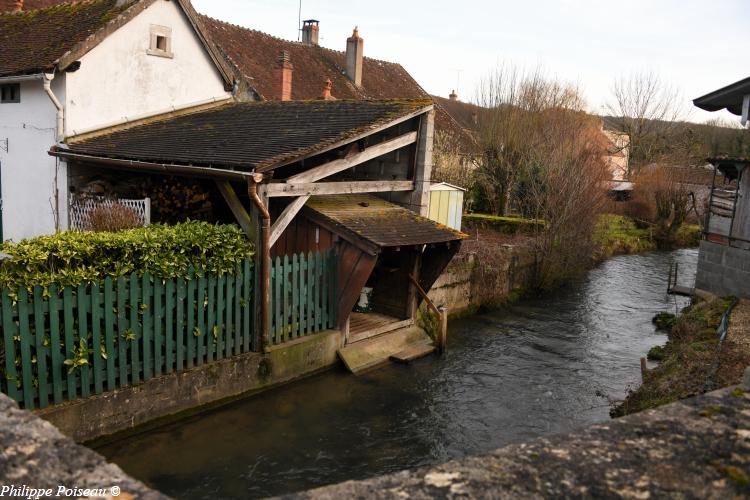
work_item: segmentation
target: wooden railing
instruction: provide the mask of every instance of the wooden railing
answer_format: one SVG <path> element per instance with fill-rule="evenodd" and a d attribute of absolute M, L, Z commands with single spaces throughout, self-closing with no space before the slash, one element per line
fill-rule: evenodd
<path fill-rule="evenodd" d="M 428 295 L 418 282 L 413 276 L 409 275 L 409 279 L 428 307 L 437 317 L 437 329 L 435 342 L 439 352 L 443 353 L 447 347 L 447 329 L 448 309 L 445 307 L 437 307 L 428 296 Z"/>
<path fill-rule="evenodd" d="M 271 317 L 270 340 L 271 345 L 276 345 L 332 328 L 336 326 L 336 288 L 337 270 L 335 253 L 331 250 L 322 252 L 277 257 L 273 262 L 271 272 Z"/>
<path fill-rule="evenodd" d="M 3 332 L 0 350 L 0 389 L 27 409 L 40 408 L 140 383 L 162 374 L 180 371 L 260 348 L 256 337 L 252 263 L 247 259 L 237 273 L 199 276 L 191 270 L 188 278 L 161 279 L 148 274 L 106 279 L 97 283 L 59 289 L 53 285 L 45 289 L 34 287 L 30 294 L 25 287 L 12 291 L 4 288 L 0 295 L 0 322 Z"/>

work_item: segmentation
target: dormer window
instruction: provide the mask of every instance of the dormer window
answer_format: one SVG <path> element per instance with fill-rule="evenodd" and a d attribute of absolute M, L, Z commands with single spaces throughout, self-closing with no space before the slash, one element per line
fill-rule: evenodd
<path fill-rule="evenodd" d="M 150 32 L 150 44 L 148 52 L 149 55 L 171 58 L 173 57 L 172 48 L 172 30 L 168 27 L 156 25 L 151 25 Z"/>
<path fill-rule="evenodd" d="M 4 84 L 0 85 L 0 103 L 20 103 L 20 84 L 16 83 L 10 84 Z"/>

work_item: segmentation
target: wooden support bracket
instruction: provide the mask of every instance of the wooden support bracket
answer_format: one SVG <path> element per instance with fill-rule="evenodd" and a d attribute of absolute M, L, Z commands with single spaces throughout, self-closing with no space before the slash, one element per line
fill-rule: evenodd
<path fill-rule="evenodd" d="M 282 213 L 272 225 L 269 245 L 272 249 L 273 246 L 296 215 L 310 198 L 310 196 L 300 196 L 293 201 L 286 207 Z"/>
<path fill-rule="evenodd" d="M 253 218 L 249 215 L 230 182 L 217 180 L 216 185 L 229 206 L 235 218 L 245 234 L 251 240 L 255 241 L 256 237 L 256 228 Z"/>

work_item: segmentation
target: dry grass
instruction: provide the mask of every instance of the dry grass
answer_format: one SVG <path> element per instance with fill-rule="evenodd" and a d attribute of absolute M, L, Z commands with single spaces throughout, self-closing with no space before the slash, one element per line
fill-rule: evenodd
<path fill-rule="evenodd" d="M 137 212 L 133 209 L 122 205 L 117 202 L 110 206 L 99 205 L 90 211 L 86 225 L 88 230 L 96 232 L 112 232 L 138 228 L 143 225 L 143 221 Z"/>

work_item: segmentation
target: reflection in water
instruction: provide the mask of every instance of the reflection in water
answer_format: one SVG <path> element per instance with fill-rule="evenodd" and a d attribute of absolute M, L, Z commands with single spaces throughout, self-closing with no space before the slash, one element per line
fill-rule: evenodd
<path fill-rule="evenodd" d="M 639 359 L 652 346 L 665 340 L 652 326 L 651 317 L 660 310 L 680 310 L 687 301 L 665 296 L 666 276 L 671 261 L 678 260 L 683 274 L 695 270 L 697 250 L 616 257 L 591 272 L 585 281 L 539 299 L 525 301 L 513 307 L 450 323 L 449 350 L 445 356 L 425 359 L 409 366 L 392 366 L 358 377 L 336 370 L 106 446 L 98 450 L 133 476 L 175 498 L 244 498 L 280 494 L 351 479 L 362 478 L 490 450 L 508 444 L 608 419 L 609 400 L 622 398 L 628 387 L 639 382 Z"/>

